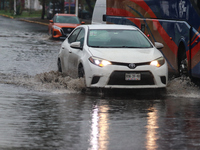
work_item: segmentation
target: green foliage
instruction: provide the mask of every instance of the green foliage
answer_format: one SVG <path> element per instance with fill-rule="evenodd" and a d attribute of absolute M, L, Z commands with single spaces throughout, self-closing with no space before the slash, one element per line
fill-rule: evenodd
<path fill-rule="evenodd" d="M 3 15 L 12 16 L 10 17 L 19 18 L 40 18 L 41 17 L 41 13 L 42 11 L 41 10 L 37 11 L 32 11 L 31 13 L 27 11 L 24 11 L 20 14 L 22 15 L 18 15 L 14 16 L 14 11 L 11 12 L 3 10 L 0 10 L 0 14 Z"/>

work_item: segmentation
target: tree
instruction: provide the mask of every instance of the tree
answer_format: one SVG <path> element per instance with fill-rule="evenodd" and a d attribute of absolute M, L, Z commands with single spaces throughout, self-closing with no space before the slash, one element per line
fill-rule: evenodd
<path fill-rule="evenodd" d="M 88 6 L 90 12 L 92 13 L 93 11 L 93 9 L 91 5 L 91 0 L 85 0 Z"/>
<path fill-rule="evenodd" d="M 61 0 L 61 12 L 64 13 L 65 5 L 65 0 Z"/>
<path fill-rule="evenodd" d="M 46 7 L 49 3 L 51 0 L 39 0 L 41 5 L 42 5 L 42 10 L 41 19 L 44 19 L 46 8 Z"/>
<path fill-rule="evenodd" d="M 11 13 L 13 11 L 14 5 L 14 1 L 13 0 L 9 0 L 9 12 Z"/>
<path fill-rule="evenodd" d="M 44 19 L 45 13 L 46 0 L 42 0 L 41 5 L 42 3 L 42 10 L 41 19 Z"/>

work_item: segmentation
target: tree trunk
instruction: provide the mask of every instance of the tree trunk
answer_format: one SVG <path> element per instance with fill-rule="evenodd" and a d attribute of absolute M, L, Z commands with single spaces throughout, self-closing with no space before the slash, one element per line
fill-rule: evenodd
<path fill-rule="evenodd" d="M 44 19 L 45 13 L 45 2 L 46 4 L 45 0 L 42 0 L 42 12 L 41 19 Z"/>
<path fill-rule="evenodd" d="M 17 11 L 17 7 L 16 0 L 14 0 L 14 15 L 16 15 Z"/>
<path fill-rule="evenodd" d="M 53 2 L 53 17 L 55 14 L 55 0 L 53 0 L 52 4 Z"/>
<path fill-rule="evenodd" d="M 12 0 L 9 0 L 9 12 L 12 13 L 14 7 L 12 6 L 14 5 Z"/>
<path fill-rule="evenodd" d="M 61 13 L 64 13 L 65 5 L 64 6 L 65 1 L 63 0 L 61 0 Z"/>

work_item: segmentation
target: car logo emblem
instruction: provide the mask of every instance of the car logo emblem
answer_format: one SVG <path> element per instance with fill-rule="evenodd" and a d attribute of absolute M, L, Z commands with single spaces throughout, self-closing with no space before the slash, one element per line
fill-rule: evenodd
<path fill-rule="evenodd" d="M 131 63 L 127 66 L 131 69 L 137 68 L 135 67 L 137 66 L 133 63 Z"/>

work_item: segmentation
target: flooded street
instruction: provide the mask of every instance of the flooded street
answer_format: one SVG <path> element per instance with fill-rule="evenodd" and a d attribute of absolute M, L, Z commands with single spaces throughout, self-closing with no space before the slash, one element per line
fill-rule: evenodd
<path fill-rule="evenodd" d="M 93 93 L 89 91 L 82 93 L 84 87 L 80 79 L 73 79 L 58 73 L 56 63 L 59 50 L 62 41 L 58 40 L 52 40 L 47 33 L 47 26 L 30 23 L 11 19 L 0 16 L 0 61 L 1 65 L 0 70 L 0 150 L 123 150 L 178 150 L 191 150 L 200 150 L 200 89 L 191 83 L 189 79 L 175 79 L 170 81 L 165 93 L 161 96 L 157 97 L 147 91 L 142 90 L 126 91 L 114 91 L 109 95 L 103 96 L 98 92 Z"/>

